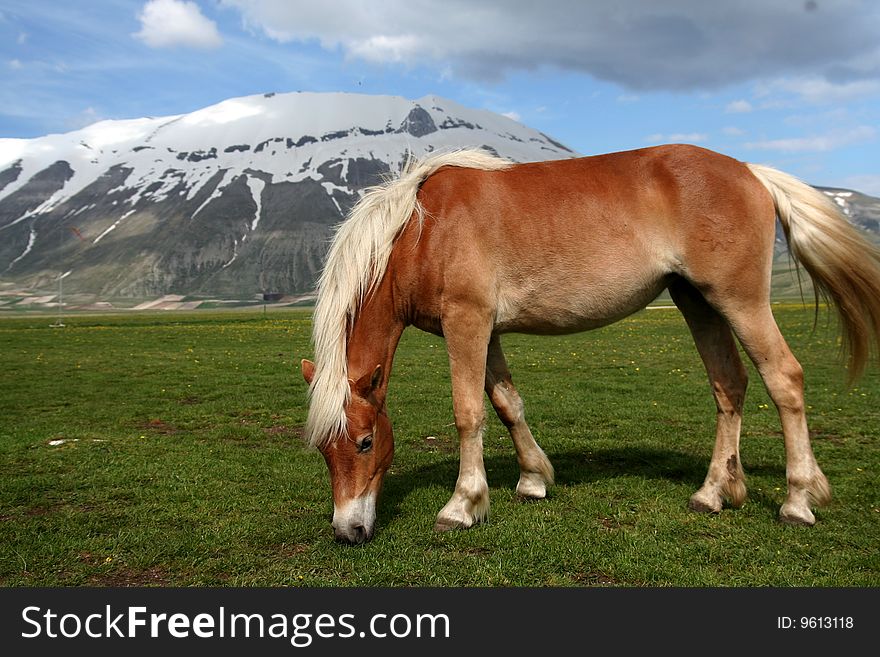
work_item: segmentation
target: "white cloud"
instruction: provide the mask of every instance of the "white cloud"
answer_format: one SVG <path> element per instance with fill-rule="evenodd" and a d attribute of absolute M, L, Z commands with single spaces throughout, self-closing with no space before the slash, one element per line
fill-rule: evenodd
<path fill-rule="evenodd" d="M 673 133 L 669 134 L 657 133 L 648 136 L 644 140 L 651 143 L 699 143 L 708 141 L 709 137 L 706 133 Z"/>
<path fill-rule="evenodd" d="M 842 187 L 853 189 L 860 192 L 874 196 L 880 197 L 880 174 L 864 174 L 847 177 L 843 180 Z"/>
<path fill-rule="evenodd" d="M 206 49 L 219 47 L 223 42 L 214 22 L 203 15 L 198 5 L 189 0 L 149 0 L 144 6 L 138 16 L 141 23 L 141 30 L 133 35 L 149 46 L 155 48 L 164 48 L 181 46 Z"/>
<path fill-rule="evenodd" d="M 779 97 L 789 96 L 801 101 L 817 105 L 837 103 L 844 103 L 880 94 L 880 79 L 857 79 L 839 82 L 815 76 L 808 77 L 783 78 L 759 84 L 756 90 L 756 96 L 767 99 L 763 104 L 768 107 L 786 106 L 785 100 Z"/>
<path fill-rule="evenodd" d="M 725 135 L 733 137 L 743 136 L 746 132 L 745 130 L 735 126 L 727 126 L 722 129 L 722 131 Z"/>
<path fill-rule="evenodd" d="M 18 59 L 13 59 L 8 61 L 8 67 L 14 70 L 19 70 L 23 68 L 23 66 L 22 62 Z"/>
<path fill-rule="evenodd" d="M 352 41 L 348 46 L 350 55 L 377 63 L 386 62 L 411 62 L 416 57 L 420 47 L 419 38 L 413 35 L 399 35 L 395 36 L 383 35 L 375 35 L 362 40 Z"/>
<path fill-rule="evenodd" d="M 877 3 L 823 0 L 806 12 L 804 3 L 781 0 L 739 0 L 735 3 L 703 2 L 696 0 L 628 0 L 624 2 L 584 2 L 580 0 L 557 0 L 547 3 L 494 0 L 444 0 L 442 7 L 434 0 L 385 0 L 371 3 L 355 0 L 320 2 L 313 0 L 219 0 L 222 5 L 239 11 L 247 28 L 282 42 L 318 43 L 324 48 L 373 62 L 400 63 L 437 68 L 451 67 L 456 75 L 477 79 L 498 79 L 514 71 L 533 71 L 548 67 L 583 73 L 635 90 L 709 90 L 748 80 L 817 75 L 824 79 L 876 79 L 878 71 L 877 40 L 880 7 Z"/>
<path fill-rule="evenodd" d="M 618 103 L 625 104 L 629 104 L 639 102 L 640 98 L 637 94 L 621 94 L 616 99 Z"/>
<path fill-rule="evenodd" d="M 796 138 L 779 139 L 750 142 L 746 144 L 747 148 L 759 150 L 772 150 L 784 152 L 824 152 L 836 150 L 854 144 L 858 144 L 874 139 L 877 135 L 877 130 L 871 126 L 860 126 L 847 130 L 835 130 L 823 135 L 818 135 Z"/>
<path fill-rule="evenodd" d="M 725 113 L 747 113 L 753 110 L 752 104 L 746 100 L 742 99 L 730 102 L 725 108 Z"/>
<path fill-rule="evenodd" d="M 22 45 L 26 43 L 28 39 L 28 33 L 24 32 L 20 32 L 16 40 L 16 41 L 18 45 Z"/>
<path fill-rule="evenodd" d="M 852 125 L 853 121 L 852 112 L 846 107 L 835 107 L 835 108 L 819 112 L 812 111 L 810 112 L 793 114 L 785 117 L 782 121 L 787 125 L 804 128 L 812 126 L 820 126 L 824 127 L 831 126 Z"/>
<path fill-rule="evenodd" d="M 503 112 L 502 115 L 514 121 L 520 122 L 521 116 L 518 112 L 514 111 Z"/>
<path fill-rule="evenodd" d="M 93 107 L 89 106 L 78 114 L 66 118 L 65 123 L 68 130 L 78 130 L 103 120 L 106 118 L 100 114 Z"/>

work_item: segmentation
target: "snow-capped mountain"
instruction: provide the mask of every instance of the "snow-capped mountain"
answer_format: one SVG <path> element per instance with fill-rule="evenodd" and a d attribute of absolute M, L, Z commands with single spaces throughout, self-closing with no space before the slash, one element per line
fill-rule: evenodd
<path fill-rule="evenodd" d="M 872 197 L 850 189 L 817 187 L 839 206 L 841 210 L 855 225 L 868 233 L 876 239 L 880 231 L 880 198 Z"/>
<path fill-rule="evenodd" d="M 65 289 L 104 296 L 152 296 L 169 293 L 247 296 L 262 293 L 311 291 L 333 227 L 357 199 L 359 191 L 398 169 L 409 153 L 418 156 L 437 149 L 480 147 L 517 162 L 571 157 L 577 154 L 547 136 L 490 111 L 470 109 L 433 95 L 413 101 L 398 97 L 334 93 L 285 93 L 235 98 L 185 115 L 100 122 L 78 131 L 32 139 L 0 139 L 0 283 L 28 289 L 52 289 L 63 272 Z"/>

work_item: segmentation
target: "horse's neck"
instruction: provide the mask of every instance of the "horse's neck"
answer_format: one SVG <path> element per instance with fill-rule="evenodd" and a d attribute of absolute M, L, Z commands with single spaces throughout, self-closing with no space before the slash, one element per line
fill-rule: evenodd
<path fill-rule="evenodd" d="M 377 365 L 381 365 L 385 374 L 384 378 L 386 382 L 391 370 L 392 360 L 405 324 L 394 308 L 390 287 L 386 282 L 368 296 L 354 320 L 348 338 L 347 350 L 349 379 L 355 380 L 374 371 Z"/>

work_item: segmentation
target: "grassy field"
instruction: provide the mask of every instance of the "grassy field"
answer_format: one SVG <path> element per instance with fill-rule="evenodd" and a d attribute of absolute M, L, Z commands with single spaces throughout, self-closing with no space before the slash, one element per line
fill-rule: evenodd
<path fill-rule="evenodd" d="M 785 491 L 784 454 L 777 416 L 754 370 L 746 405 L 742 452 L 750 496 L 744 508 L 707 516 L 686 511 L 686 501 L 704 478 L 714 438 L 714 407 L 696 351 L 677 310 L 648 310 L 604 330 L 558 338 L 507 335 L 504 345 L 534 433 L 556 467 L 557 483 L 547 500 L 524 504 L 513 494 L 518 475 L 512 444 L 493 414 L 484 440 L 492 504 L 490 521 L 471 530 L 434 534 L 433 518 L 452 492 L 458 466 L 445 349 L 441 339 L 409 329 L 402 340 L 388 394 L 397 442 L 396 462 L 386 480 L 375 540 L 352 548 L 333 542 L 329 522 L 332 506 L 324 459 L 301 444 L 300 429 L 307 411 L 298 360 L 310 355 L 308 311 L 139 314 L 65 317 L 65 329 L 50 328 L 53 317 L 39 315 L 0 319 L 0 581 L 1 585 L 448 586 L 879 586 L 880 578 L 880 375 L 875 367 L 856 387 L 846 388 L 833 326 L 822 316 L 814 332 L 812 307 L 777 306 L 777 318 L 807 374 L 807 398 L 815 452 L 836 494 L 813 528 L 782 526 L 775 519 Z"/>

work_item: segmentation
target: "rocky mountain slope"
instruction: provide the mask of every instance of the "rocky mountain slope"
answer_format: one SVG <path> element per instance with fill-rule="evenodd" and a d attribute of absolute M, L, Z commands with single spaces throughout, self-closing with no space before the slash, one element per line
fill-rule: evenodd
<path fill-rule="evenodd" d="M 249 298 L 256 294 L 305 292 L 312 289 L 333 227 L 358 198 L 358 191 L 397 171 L 409 154 L 419 156 L 436 149 L 482 147 L 516 162 L 571 157 L 576 154 L 545 135 L 492 112 L 466 108 L 443 98 L 427 97 L 413 101 L 397 97 L 333 93 L 288 93 L 236 98 L 181 116 L 102 122 L 74 132 L 28 140 L 0 139 L 0 284 L 31 290 L 53 290 L 58 276 L 64 274 L 64 290 L 104 297 L 148 297 L 172 293 Z"/>
<path fill-rule="evenodd" d="M 64 291 L 102 298 L 152 298 L 164 295 L 196 295 L 249 299 L 261 294 L 299 294 L 312 290 L 334 226 L 359 197 L 359 191 L 398 170 L 409 154 L 420 156 L 437 149 L 480 147 L 517 162 L 572 157 L 578 155 L 546 135 L 492 112 L 471 109 L 432 95 L 414 101 L 398 97 L 334 93 L 287 93 L 235 98 L 185 115 L 100 122 L 78 131 L 26 140 L 0 138 L 0 292 L 53 293 L 62 274 Z M 877 239 L 880 234 L 880 199 L 843 189 L 822 188 L 856 224 Z"/>

